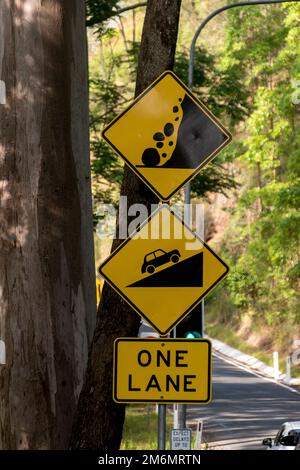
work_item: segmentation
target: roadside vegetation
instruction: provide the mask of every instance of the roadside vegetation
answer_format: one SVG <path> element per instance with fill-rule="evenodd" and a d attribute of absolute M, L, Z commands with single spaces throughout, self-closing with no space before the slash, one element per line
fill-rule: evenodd
<path fill-rule="evenodd" d="M 208 328 L 211 333 L 233 345 L 238 342 L 242 343 L 242 348 L 270 363 L 274 349 L 279 351 L 283 370 L 285 357 L 292 352 L 294 341 L 299 338 L 300 330 L 299 290 L 300 260 L 299 244 L 300 222 L 300 166 L 299 97 L 296 92 L 300 77 L 300 36 L 299 25 L 300 5 L 290 5 L 279 8 L 249 9 L 242 14 L 235 11 L 230 14 L 227 29 L 227 46 L 223 64 L 233 64 L 240 72 L 248 94 L 249 116 L 236 127 L 236 136 L 233 148 L 237 149 L 236 167 L 240 187 L 226 209 L 229 216 L 221 242 L 223 256 L 230 264 L 231 272 L 223 286 L 211 297 L 208 307 Z"/>
<path fill-rule="evenodd" d="M 155 405 L 130 405 L 126 407 L 126 416 L 123 433 L 123 437 L 121 446 L 121 450 L 153 450 L 157 449 L 157 431 L 158 421 L 157 414 L 155 410 Z M 173 427 L 173 417 L 170 412 L 167 412 L 167 419 L 166 424 L 167 428 L 166 435 L 166 449 L 170 449 L 170 434 Z"/>

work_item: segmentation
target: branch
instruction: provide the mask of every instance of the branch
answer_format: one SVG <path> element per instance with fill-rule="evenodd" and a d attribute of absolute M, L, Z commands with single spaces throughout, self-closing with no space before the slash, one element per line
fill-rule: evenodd
<path fill-rule="evenodd" d="M 125 12 L 136 9 L 137 8 L 147 6 L 147 2 L 142 2 L 133 5 L 122 8 L 112 13 L 107 19 L 113 16 L 117 16 Z"/>
<path fill-rule="evenodd" d="M 100 20 L 99 22 L 87 21 L 87 26 L 94 26 L 98 24 L 102 23 L 113 17 L 118 16 L 128 11 L 130 11 L 138 8 L 147 6 L 147 2 L 141 2 L 130 6 L 124 7 L 120 9 L 113 11 L 107 16 Z"/>

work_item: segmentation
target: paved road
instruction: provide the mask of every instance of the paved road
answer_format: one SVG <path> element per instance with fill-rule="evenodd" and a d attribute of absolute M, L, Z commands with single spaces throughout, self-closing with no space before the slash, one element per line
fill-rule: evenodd
<path fill-rule="evenodd" d="M 282 422 L 292 420 L 300 420 L 300 394 L 270 381 L 252 374 L 215 356 L 213 362 L 213 399 L 211 404 L 204 406 L 188 405 L 188 422 L 197 418 L 204 419 L 204 439 L 209 442 L 209 448 L 220 449 L 263 449 L 261 442 L 264 437 L 274 437 Z"/>

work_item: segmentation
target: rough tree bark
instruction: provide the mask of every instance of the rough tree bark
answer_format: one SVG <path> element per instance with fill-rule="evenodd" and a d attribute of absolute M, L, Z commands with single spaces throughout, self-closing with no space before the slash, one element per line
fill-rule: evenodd
<path fill-rule="evenodd" d="M 85 382 L 79 401 L 78 410 L 72 433 L 71 448 L 76 449 L 91 449 L 116 450 L 120 447 L 125 413 L 125 406 L 112 402 L 113 343 L 116 338 L 121 337 L 136 336 L 139 328 L 140 318 L 106 283 L 105 285 L 99 309 L 99 316 L 89 358 Z M 151 82 L 166 69 L 172 69 L 176 47 L 181 0 L 149 0 L 144 21 L 136 85 L 136 95 L 140 94 Z M 135 203 L 144 203 L 150 210 L 150 205 L 158 202 L 154 194 L 126 166 L 120 195 L 127 196 L 128 206 Z M 115 240 L 112 250 L 118 246 L 121 240 Z"/>
<path fill-rule="evenodd" d="M 62 449 L 68 447 L 73 417 L 82 385 L 87 361 L 89 345 L 92 339 L 96 317 L 95 280 L 93 246 L 89 154 L 87 58 L 84 0 L 0 0 L 0 79 L 6 83 L 7 103 L 0 106 L 0 337 L 6 343 L 7 365 L 0 367 L 0 447 L 4 449 Z"/>

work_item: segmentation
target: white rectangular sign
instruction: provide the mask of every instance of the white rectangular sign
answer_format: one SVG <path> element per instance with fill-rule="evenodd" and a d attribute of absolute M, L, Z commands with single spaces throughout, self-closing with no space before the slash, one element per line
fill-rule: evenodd
<path fill-rule="evenodd" d="M 191 450 L 191 444 L 192 430 L 188 428 L 184 428 L 186 429 L 173 429 L 171 433 L 171 450 Z"/>

